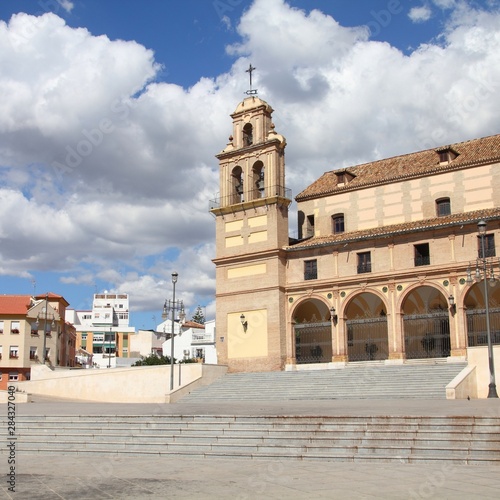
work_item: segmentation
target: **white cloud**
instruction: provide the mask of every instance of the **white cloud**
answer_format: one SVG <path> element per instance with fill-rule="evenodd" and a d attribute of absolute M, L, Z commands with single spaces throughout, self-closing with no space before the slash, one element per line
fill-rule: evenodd
<path fill-rule="evenodd" d="M 455 0 L 432 0 L 432 3 L 436 5 L 438 8 L 443 9 L 450 9 L 455 7 L 460 3 L 467 3 L 467 1 L 464 2 L 463 0 L 459 1 Z"/>
<path fill-rule="evenodd" d="M 69 0 L 57 0 L 58 2 L 65 11 L 69 13 L 73 10 L 74 6 L 74 3 Z"/>
<path fill-rule="evenodd" d="M 214 220 L 208 213 L 208 200 L 219 192 L 216 154 L 224 147 L 232 130 L 230 114 L 242 97 L 242 85 L 249 62 L 256 66 L 255 83 L 261 97 L 273 105 L 276 130 L 287 137 L 287 183 L 295 195 L 326 170 L 499 132 L 500 76 L 500 14 L 474 10 L 461 3 L 440 37 L 440 44 L 426 44 L 407 56 L 387 43 L 369 41 L 366 27 L 347 28 L 317 10 L 307 13 L 290 7 L 282 0 L 255 0 L 238 23 L 241 42 L 227 49 L 236 59 L 230 72 L 213 79 L 202 79 L 190 89 L 154 81 L 159 69 L 152 52 L 137 43 L 92 36 L 87 30 L 69 28 L 61 18 L 51 13 L 36 17 L 20 14 L 0 26 L 0 126 L 0 251 L 2 262 L 0 273 L 19 276 L 50 269 L 63 273 L 65 283 L 91 283 L 93 279 L 105 280 L 117 290 L 133 294 L 135 309 L 158 309 L 158 302 L 170 294 L 169 274 L 175 266 L 181 277 L 179 286 L 188 305 L 195 308 L 201 300 L 214 304 Z"/>
<path fill-rule="evenodd" d="M 428 21 L 432 17 L 432 13 L 431 9 L 427 6 L 422 6 L 420 7 L 415 7 L 410 10 L 408 16 L 414 23 L 420 23 Z"/>

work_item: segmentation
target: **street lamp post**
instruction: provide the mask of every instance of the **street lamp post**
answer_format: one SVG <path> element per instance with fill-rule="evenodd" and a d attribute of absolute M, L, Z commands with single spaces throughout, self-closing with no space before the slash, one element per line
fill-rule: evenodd
<path fill-rule="evenodd" d="M 45 299 L 45 313 L 44 326 L 43 345 L 43 349 L 42 353 L 43 357 L 43 362 L 45 365 L 46 361 L 46 346 L 47 324 L 48 304 L 48 294 L 47 292 Z"/>
<path fill-rule="evenodd" d="M 44 365 L 46 362 L 46 341 L 47 331 L 48 311 L 48 292 L 45 297 L 45 308 L 44 317 L 43 336 L 43 340 L 42 361 Z M 34 326 L 38 332 L 40 324 L 39 314 Z M 55 325 L 55 319 L 53 318 L 51 326 L 51 330 Z"/>
<path fill-rule="evenodd" d="M 175 287 L 177 282 L 178 276 L 177 272 L 172 272 L 173 293 L 173 297 L 171 301 L 166 300 L 164 304 L 162 315 L 162 319 L 165 320 L 168 318 L 169 309 L 171 312 L 171 342 L 170 371 L 170 389 L 172 392 L 174 385 L 174 340 L 175 334 L 174 330 L 175 316 L 176 309 L 179 311 L 179 317 L 181 321 L 185 318 L 183 303 L 181 300 L 176 301 L 175 296 Z"/>
<path fill-rule="evenodd" d="M 481 241 L 481 255 L 477 263 L 475 277 L 477 281 L 484 280 L 484 293 L 485 307 L 486 323 L 487 339 L 488 357 L 490 380 L 489 387 L 488 398 L 498 398 L 496 387 L 493 349 L 491 335 L 490 321 L 489 298 L 486 252 L 485 247 L 486 223 L 484 220 L 480 220 L 477 225 L 479 234 Z M 493 270 L 491 270 L 490 282 L 494 284 L 496 280 L 493 274 Z M 473 281 L 469 270 L 467 280 L 469 284 Z M 478 265 L 481 264 L 483 273 L 482 276 Z"/>
<path fill-rule="evenodd" d="M 112 327 L 110 327 L 109 341 L 108 348 L 108 368 L 112 367 L 111 366 L 111 345 L 112 331 Z"/>

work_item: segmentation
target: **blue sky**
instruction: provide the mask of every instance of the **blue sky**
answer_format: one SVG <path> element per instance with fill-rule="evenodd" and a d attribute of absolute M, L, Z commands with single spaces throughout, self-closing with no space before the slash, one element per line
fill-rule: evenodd
<path fill-rule="evenodd" d="M 248 87 L 247 64 L 257 67 L 254 80 L 260 96 L 273 106 L 276 130 L 287 137 L 287 180 L 295 195 L 326 170 L 500 132 L 500 20 L 498 0 L 467 1 L 453 0 L 149 0 L 141 3 L 135 0 L 2 0 L 0 10 L 0 293 L 43 293 L 48 290 L 63 295 L 75 309 L 89 309 L 93 293 L 109 290 L 130 293 L 133 326 L 151 328 L 160 319 L 162 301 L 171 296 L 170 272 L 179 272 L 177 292 L 193 314 L 198 304 L 205 307 L 209 318 L 214 316 L 214 220 L 207 211 L 209 199 L 218 195 L 217 154 L 225 145 L 231 130 L 230 115 Z M 295 232 L 292 206 L 290 233 Z"/>

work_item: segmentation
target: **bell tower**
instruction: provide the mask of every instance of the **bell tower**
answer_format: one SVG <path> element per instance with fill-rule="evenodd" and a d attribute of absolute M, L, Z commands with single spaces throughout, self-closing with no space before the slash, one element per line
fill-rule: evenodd
<path fill-rule="evenodd" d="M 218 154 L 220 178 L 220 198 L 212 202 L 210 211 L 216 219 L 216 329 L 218 359 L 220 364 L 227 364 L 230 371 L 266 371 L 283 369 L 286 360 L 285 347 L 285 309 L 286 260 L 283 247 L 288 245 L 288 208 L 291 202 L 291 193 L 285 186 L 285 138 L 276 132 L 272 119 L 273 108 L 254 94 L 241 101 L 231 116 L 233 120 L 233 131 L 225 148 Z"/>

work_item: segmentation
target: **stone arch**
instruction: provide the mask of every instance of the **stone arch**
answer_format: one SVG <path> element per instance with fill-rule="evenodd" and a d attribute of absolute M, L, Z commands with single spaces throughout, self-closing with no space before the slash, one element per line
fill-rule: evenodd
<path fill-rule="evenodd" d="M 388 359 L 389 355 L 388 329 L 387 316 L 387 306 L 385 297 L 375 290 L 363 290 L 352 295 L 345 304 L 343 308 L 342 315 L 346 323 L 347 339 L 347 353 L 349 361 L 368 361 Z"/>
<path fill-rule="evenodd" d="M 310 296 L 299 300 L 291 312 L 293 328 L 293 336 L 296 364 L 319 363 L 323 363 L 330 362 L 332 358 L 332 321 L 329 304 L 322 297 L 314 296 Z"/>
<path fill-rule="evenodd" d="M 433 358 L 446 357 L 450 355 L 451 347 L 449 317 L 450 313 L 447 294 L 446 290 L 432 283 L 419 283 L 408 288 L 399 302 L 403 318 L 404 348 L 406 359 Z"/>
<path fill-rule="evenodd" d="M 464 309 L 466 310 L 467 338 L 467 343 L 468 347 L 484 346 L 488 345 L 487 336 L 486 305 L 484 285 L 484 281 L 480 281 L 472 284 L 465 292 L 463 298 Z M 500 344 L 500 283 L 497 279 L 495 282 L 488 281 L 488 307 L 491 344 Z"/>

